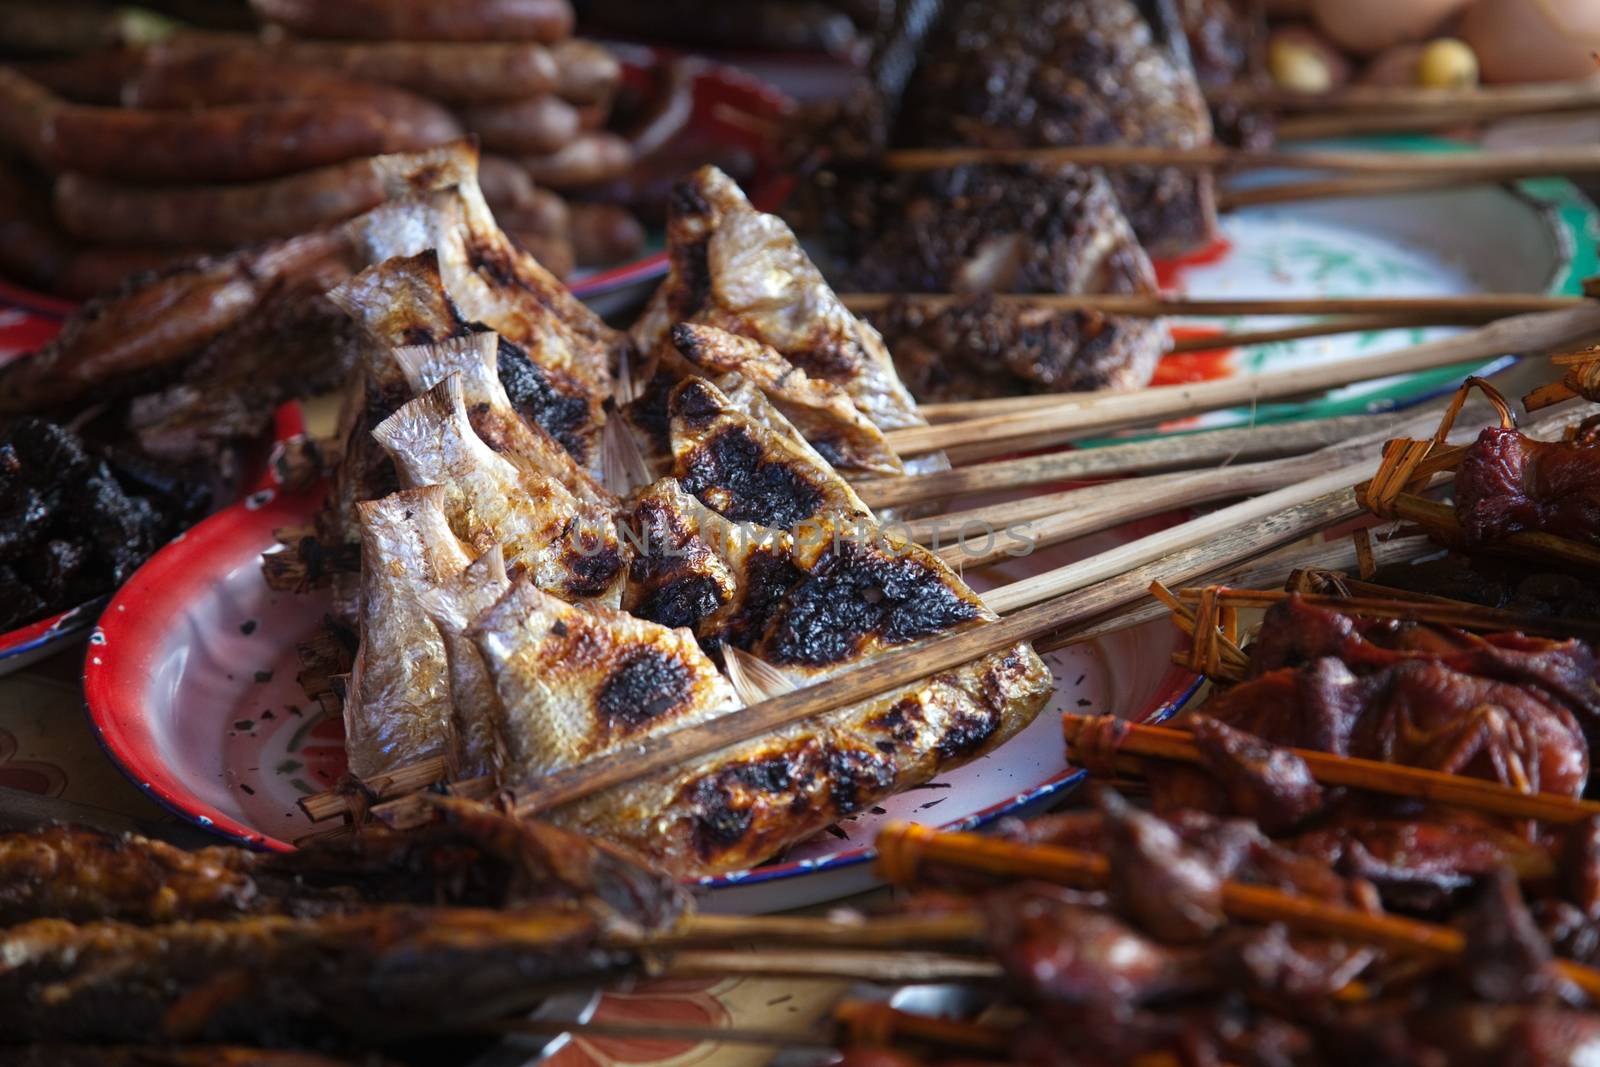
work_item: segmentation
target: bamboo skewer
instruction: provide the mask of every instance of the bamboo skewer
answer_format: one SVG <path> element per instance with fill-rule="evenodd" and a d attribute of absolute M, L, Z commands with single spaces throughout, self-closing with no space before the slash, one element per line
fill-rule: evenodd
<path fill-rule="evenodd" d="M 1239 459 L 1255 459 L 1304 452 L 1342 441 L 1355 434 L 1392 429 L 1404 420 L 1397 415 L 1362 415 L 1195 432 L 1121 444 L 992 462 L 925 474 L 872 479 L 853 483 L 853 488 L 870 507 L 881 508 L 910 504 L 966 492 L 1011 489 L 1067 480 L 1196 467 Z"/>
<path fill-rule="evenodd" d="M 1083 889 L 1103 889 L 1109 884 L 1110 864 L 1104 855 L 1048 845 L 1023 845 L 967 833 L 939 833 L 917 825 L 899 823 L 883 828 L 877 839 L 879 872 L 893 885 L 914 885 L 918 870 L 929 863 L 1009 877 L 1041 879 Z M 1255 923 L 1282 923 L 1295 931 L 1367 944 L 1397 952 L 1444 960 L 1458 959 L 1466 949 L 1466 938 L 1458 929 L 1387 914 L 1375 914 L 1352 907 L 1301 896 L 1260 885 L 1225 880 L 1222 886 L 1222 909 L 1233 919 Z M 1553 968 L 1592 997 L 1600 997 L 1600 971 L 1565 960 L 1556 960 Z"/>
<path fill-rule="evenodd" d="M 1390 113 L 1397 111 L 1439 110 L 1458 113 L 1470 109 L 1483 113 L 1527 113 L 1536 109 L 1545 111 L 1584 110 L 1600 106 L 1600 85 L 1578 82 L 1563 82 L 1479 87 L 1455 89 L 1400 86 L 1351 85 L 1327 92 L 1309 93 L 1272 86 L 1233 84 L 1208 91 L 1207 98 L 1215 102 L 1224 101 L 1288 112 L 1308 112 L 1318 115 L 1346 112 Z"/>
<path fill-rule="evenodd" d="M 957 422 L 892 431 L 886 436 L 898 453 L 911 454 L 1000 439 L 1032 438 L 1062 433 L 1082 434 L 1155 421 L 1217 408 L 1281 399 L 1399 373 L 1412 373 L 1515 352 L 1542 350 L 1572 344 L 1600 332 L 1600 304 L 1508 318 L 1461 335 L 1356 360 L 1216 381 L 1150 388 L 1136 391 L 1109 391 L 1060 397 L 1049 407 L 1013 415 L 993 415 Z"/>
<path fill-rule="evenodd" d="M 1289 341 L 1354 333 L 1439 326 L 1480 324 L 1487 317 L 1464 312 L 1444 312 L 1436 314 L 1350 315 L 1319 320 L 1299 325 L 1272 329 L 1250 330 L 1175 339 L 1168 351 L 1170 355 L 1231 349 Z"/>
<path fill-rule="evenodd" d="M 1341 489 L 1295 503 L 1278 493 L 1257 519 L 1218 533 L 1219 521 L 1208 515 L 1194 537 L 1165 537 L 1171 530 L 1130 544 L 1131 552 L 1118 551 L 1118 564 L 1103 568 L 1111 579 L 1089 587 L 1082 577 L 1096 562 L 1092 559 L 1040 576 L 1047 586 L 1052 576 L 1065 573 L 1073 594 L 1052 597 L 1035 582 L 1021 602 L 1034 605 L 996 622 L 945 635 L 893 652 L 816 684 L 747 707 L 734 714 L 647 738 L 625 748 L 550 774 L 518 796 L 515 809 L 523 816 L 533 815 L 847 705 L 865 700 L 1023 641 L 1049 638 L 1052 634 L 1088 624 L 1145 597 L 1151 580 L 1176 586 L 1226 568 L 1361 513 L 1350 489 Z M 372 806 L 372 813 L 395 826 L 417 825 L 432 814 L 425 796 L 408 795 Z M 302 799 L 302 808 L 319 819 L 363 811 L 367 806 L 336 790 Z M 486 778 L 451 783 L 451 791 L 482 794 L 494 788 Z M 1170 544 L 1186 549 L 1161 559 Z M 1341 482 L 1356 472 L 1351 468 L 1338 474 Z"/>
<path fill-rule="evenodd" d="M 783 950 L 742 948 L 734 950 L 675 950 L 664 965 L 662 973 L 676 977 L 761 977 L 822 978 L 906 984 L 995 981 L 1004 976 L 1000 965 L 986 958 L 911 951 L 887 953 L 880 949 L 857 950 L 808 948 Z"/>
<path fill-rule="evenodd" d="M 1082 310 L 1137 317 L 1208 316 L 1370 315 L 1443 316 L 1485 319 L 1567 309 L 1593 303 L 1586 297 L 1520 293 L 1446 294 L 1416 297 L 1276 297 L 1194 298 L 1144 294 L 995 293 L 982 295 L 1002 303 L 1054 310 Z M 938 306 L 973 298 L 979 294 L 945 293 L 883 293 L 863 292 L 838 294 L 847 308 L 856 313 L 885 310 L 899 301 Z"/>
<path fill-rule="evenodd" d="M 1600 803 L 1551 793 L 1525 793 L 1497 782 L 1420 768 L 1291 747 L 1288 751 L 1303 760 L 1318 783 L 1442 803 L 1515 819 L 1533 819 L 1567 826 L 1600 815 Z M 1117 742 L 1117 754 L 1164 760 L 1204 766 L 1205 761 L 1189 733 L 1178 728 L 1127 723 Z M 1075 752 L 1079 737 L 1103 717 L 1084 717 L 1068 713 L 1063 716 L 1063 731 L 1070 755 Z"/>
<path fill-rule="evenodd" d="M 1527 615 L 1444 598 L 1411 599 L 1293 593 L 1281 591 L 1221 588 L 1214 591 L 1219 603 L 1236 606 L 1269 607 L 1293 595 L 1314 606 L 1328 607 L 1352 614 L 1449 626 L 1476 632 L 1519 632 L 1560 638 L 1571 637 L 1600 642 L 1600 620 L 1557 618 Z M 1185 604 L 1197 602 L 1206 589 L 1186 588 L 1177 592 L 1177 599 Z"/>
<path fill-rule="evenodd" d="M 1216 145 L 1182 148 L 1127 145 L 1078 145 L 1012 148 L 979 146 L 903 149 L 886 151 L 877 162 L 888 171 L 924 171 L 966 166 L 1147 166 L 1205 170 L 1287 169 L 1335 171 L 1371 174 L 1422 174 L 1494 180 L 1540 175 L 1593 173 L 1600 170 L 1600 149 L 1586 147 L 1511 151 L 1484 151 L 1455 154 L 1372 150 L 1316 151 L 1250 151 Z"/>
<path fill-rule="evenodd" d="M 1250 207 L 1315 199 L 1398 195 L 1481 184 L 1483 180 L 1475 177 L 1439 175 L 1354 175 L 1342 177 L 1289 182 L 1277 182 L 1239 187 L 1233 186 L 1217 191 L 1217 206 L 1219 211 L 1228 212 Z"/>

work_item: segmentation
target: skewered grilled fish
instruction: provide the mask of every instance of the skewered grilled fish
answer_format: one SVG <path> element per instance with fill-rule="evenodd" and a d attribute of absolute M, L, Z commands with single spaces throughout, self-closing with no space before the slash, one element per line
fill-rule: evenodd
<path fill-rule="evenodd" d="M 504 551 L 507 568 L 512 575 L 528 572 L 539 585 L 569 599 L 593 599 L 616 604 L 626 561 L 610 513 L 580 501 L 558 481 L 529 466 L 519 467 L 486 445 L 471 428 L 458 375 L 453 375 L 408 403 L 372 432 L 394 459 L 405 485 L 443 485 L 443 507 L 453 530 L 479 554 L 498 544 Z"/>
<path fill-rule="evenodd" d="M 465 321 L 484 325 L 525 350 L 556 393 L 585 403 L 594 432 L 606 421 L 602 406 L 611 393 L 611 369 L 626 339 L 608 328 L 530 255 L 516 247 L 497 226 L 476 182 L 477 152 L 469 144 L 458 143 L 439 150 L 437 167 L 422 180 L 412 179 L 412 188 L 428 187 L 426 194 L 385 204 L 347 224 L 370 264 L 434 249 L 446 292 Z M 431 343 L 445 337 L 411 336 L 408 343 Z"/>
<path fill-rule="evenodd" d="M 603 496 L 578 464 L 594 462 L 597 431 L 588 399 L 559 389 L 549 374 L 520 347 L 501 337 L 484 360 L 465 340 L 483 334 L 483 329 L 468 322 L 446 290 L 434 249 L 412 256 L 391 258 L 364 270 L 329 295 L 379 344 L 388 365 L 383 372 L 403 379 L 411 395 L 436 383 L 449 368 L 462 371 L 464 392 L 480 435 L 498 451 L 507 452 L 514 442 L 543 468 L 582 496 Z M 419 354 L 408 367 L 390 355 L 401 347 L 427 351 L 430 345 L 460 345 L 426 358 Z M 572 459 L 564 459 L 534 437 L 551 437 Z M 515 413 L 530 425 L 528 433 L 510 426 L 505 416 Z"/>
<path fill-rule="evenodd" d="M 472 621 L 495 604 L 510 587 L 501 549 L 496 545 L 455 576 L 435 588 L 419 592 L 419 600 L 441 638 L 446 656 L 452 711 L 453 755 L 457 772 L 465 776 L 489 775 L 503 761 L 494 716 L 497 696 L 478 649 L 465 633 Z"/>
<path fill-rule="evenodd" d="M 686 475 L 700 472 L 695 500 L 685 479 L 661 481 L 637 497 L 632 515 L 636 548 L 627 598 L 634 611 L 673 625 L 690 625 L 707 649 L 732 644 L 782 672 L 787 682 L 807 684 L 896 647 L 993 618 L 976 595 L 931 553 L 886 534 L 827 464 L 790 435 L 753 418 L 713 384 L 690 377 L 674 393 L 673 443 Z M 643 850 L 679 874 L 705 874 L 749 865 L 847 815 L 988 750 L 1031 721 L 1052 691 L 1049 672 L 1028 644 L 1019 644 L 964 667 L 724 751 L 663 774 L 591 797 L 557 813 L 557 821 Z M 587 666 L 591 694 L 603 692 L 626 670 L 627 634 L 616 626 L 604 643 L 610 661 Z M 508 633 L 536 663 L 542 634 Z M 795 520 L 794 531 L 761 524 L 763 514 Z M 702 452 L 737 453 L 738 464 L 706 459 Z M 513 681 L 521 692 L 533 692 L 530 669 Z M 524 771 L 513 764 L 503 782 L 513 788 Z M 496 658 L 512 663 L 510 643 Z M 586 709 L 599 699 L 590 695 L 576 703 Z M 639 735 L 666 727 L 647 722 Z"/>
<path fill-rule="evenodd" d="M 891 359 L 876 331 L 846 310 L 782 219 L 756 211 L 730 177 L 713 167 L 703 167 L 675 187 L 668 227 L 669 273 L 634 328 L 633 337 L 641 353 L 652 354 L 669 342 L 671 327 L 686 322 L 716 327 L 766 344 L 809 377 L 841 386 L 865 416 L 882 430 L 924 424 L 909 393 L 896 377 Z"/>
<path fill-rule="evenodd" d="M 572 606 L 525 581 L 518 583 L 468 629 L 495 683 L 503 716 L 500 734 L 506 765 L 520 781 L 566 767 L 646 734 L 699 722 L 739 707 L 734 691 L 686 630 L 670 629 L 619 610 Z"/>
<path fill-rule="evenodd" d="M 809 378 L 805 371 L 787 361 L 768 345 L 713 327 L 681 322 L 670 330 L 672 346 L 692 371 L 714 379 L 728 373 L 738 374 L 758 389 L 794 426 L 808 443 L 835 468 L 898 475 L 905 468 L 878 428 L 856 407 L 842 387 L 826 380 Z"/>
<path fill-rule="evenodd" d="M 451 696 L 444 643 L 417 596 L 421 590 L 438 586 L 463 570 L 472 560 L 451 530 L 442 507 L 446 493 L 440 485 L 428 485 L 357 505 L 362 528 L 361 645 L 352 671 L 345 703 L 345 747 L 351 771 L 364 777 L 446 752 L 449 739 Z"/>
<path fill-rule="evenodd" d="M 0 925 L 11 926 L 43 918 L 83 922 L 106 920 L 142 925 L 254 915 L 318 916 L 387 904 L 571 908 L 620 929 L 658 929 L 670 923 L 688 907 L 687 896 L 672 880 L 611 845 L 568 833 L 547 823 L 523 820 L 463 800 L 436 798 L 439 820 L 403 833 L 368 824 L 354 834 L 318 840 L 290 853 L 260 852 L 229 845 L 186 851 L 132 835 L 113 835 L 89 828 L 56 826 L 37 831 L 0 835 Z"/>

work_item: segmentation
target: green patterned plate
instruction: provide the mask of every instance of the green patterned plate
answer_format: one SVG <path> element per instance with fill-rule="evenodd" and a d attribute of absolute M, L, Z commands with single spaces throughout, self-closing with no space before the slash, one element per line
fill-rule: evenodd
<path fill-rule="evenodd" d="M 1224 217 L 1222 251 L 1189 264 L 1169 265 L 1164 282 L 1195 298 L 1334 296 L 1398 296 L 1485 291 L 1578 294 L 1583 277 L 1599 272 L 1600 214 L 1568 181 L 1547 178 L 1389 196 L 1301 202 L 1247 209 Z M 1162 368 L 1165 380 L 1284 370 L 1376 354 L 1450 334 L 1455 327 L 1385 330 L 1244 347 L 1208 361 L 1172 359 Z M 1307 402 L 1265 405 L 1188 420 L 1181 427 L 1364 413 L 1406 405 L 1453 387 L 1467 372 L 1491 373 L 1511 363 L 1505 359 L 1352 385 Z M 1230 332 L 1296 324 L 1305 318 L 1241 316 L 1179 324 L 1185 329 Z M 1469 147 L 1432 138 L 1394 137 L 1340 143 L 1339 147 L 1388 148 L 1441 152 L 1472 151 Z M 1279 181 L 1294 175 L 1265 174 L 1257 182 Z"/>

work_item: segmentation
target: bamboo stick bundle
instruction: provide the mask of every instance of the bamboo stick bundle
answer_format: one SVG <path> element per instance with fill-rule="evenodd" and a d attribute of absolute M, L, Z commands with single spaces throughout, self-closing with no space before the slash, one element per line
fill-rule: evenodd
<path fill-rule="evenodd" d="M 1523 398 L 1524 409 L 1531 412 L 1580 396 L 1590 400 L 1600 399 L 1600 345 L 1581 352 L 1563 354 L 1552 357 L 1552 363 L 1567 368 L 1562 378 L 1532 391 Z"/>
<path fill-rule="evenodd" d="M 1049 845 L 1025 845 L 968 833 L 941 833 L 914 824 L 898 823 L 885 827 L 877 837 L 878 871 L 892 885 L 906 887 L 917 884 L 920 870 L 932 865 L 1005 877 L 1045 880 L 1081 889 L 1104 889 L 1109 885 L 1110 865 L 1105 855 Z M 1465 935 L 1456 928 L 1361 909 L 1302 896 L 1261 885 L 1227 881 L 1222 884 L 1222 908 L 1229 917 L 1247 923 L 1281 923 L 1294 932 L 1339 939 L 1439 961 L 1459 960 L 1466 947 Z M 1566 960 L 1555 961 L 1558 973 L 1592 997 L 1600 997 L 1600 971 Z"/>
<path fill-rule="evenodd" d="M 1024 441 L 1032 449 L 1065 436 L 1079 436 L 1227 407 L 1289 398 L 1396 373 L 1411 373 L 1521 351 L 1536 351 L 1568 345 L 1600 331 L 1600 307 L 1588 306 L 1514 317 L 1457 336 L 1356 360 L 1217 381 L 1148 388 L 1140 391 L 1111 391 L 1056 397 L 1051 405 L 1020 405 L 1021 413 L 991 414 L 958 422 L 894 431 L 888 435 L 891 445 L 903 453 L 917 453 L 998 440 Z"/>
<path fill-rule="evenodd" d="M 1266 151 L 1243 150 L 1215 144 L 1189 148 L 1113 144 L 1009 148 L 982 146 L 888 150 L 876 161 L 883 169 L 893 171 L 923 171 L 965 166 L 1037 166 L 1159 167 L 1236 172 L 1259 169 L 1313 170 L 1387 175 L 1410 174 L 1495 180 L 1542 175 L 1593 173 L 1600 170 L 1600 150 L 1588 147 L 1447 154 L 1370 150 Z"/>
<path fill-rule="evenodd" d="M 1210 464 L 1297 454 L 1342 441 L 1353 435 L 1400 425 L 1404 416 L 1385 414 L 1266 424 L 1171 435 L 1140 441 L 991 462 L 924 474 L 871 479 L 852 483 L 859 496 L 873 509 L 900 506 L 968 492 L 1023 488 L 1054 482 L 1106 476 L 1196 468 Z"/>

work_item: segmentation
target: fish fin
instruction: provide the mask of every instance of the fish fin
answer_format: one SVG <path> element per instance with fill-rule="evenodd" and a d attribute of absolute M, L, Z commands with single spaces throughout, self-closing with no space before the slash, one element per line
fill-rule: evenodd
<path fill-rule="evenodd" d="M 400 455 L 410 455 L 423 450 L 439 437 L 441 424 L 453 424 L 453 429 L 470 437 L 474 436 L 467 416 L 459 374 L 451 374 L 403 405 L 371 431 L 375 439 L 389 452 Z"/>
<path fill-rule="evenodd" d="M 742 702 L 747 706 L 793 691 L 798 687 L 794 679 L 782 669 L 731 645 L 724 645 L 722 649 L 726 675 Z"/>
<path fill-rule="evenodd" d="M 625 497 L 636 488 L 650 484 L 653 480 L 649 464 L 639 443 L 622 418 L 611 418 L 601 428 L 601 480 L 604 488 L 618 497 Z"/>
<path fill-rule="evenodd" d="M 484 403 L 496 408 L 510 409 L 510 401 L 499 379 L 497 357 L 499 337 L 495 332 L 481 332 L 447 339 L 435 344 L 401 346 L 393 349 L 393 355 L 413 390 L 425 391 L 452 374 L 460 376 L 463 399 L 473 403 Z"/>

